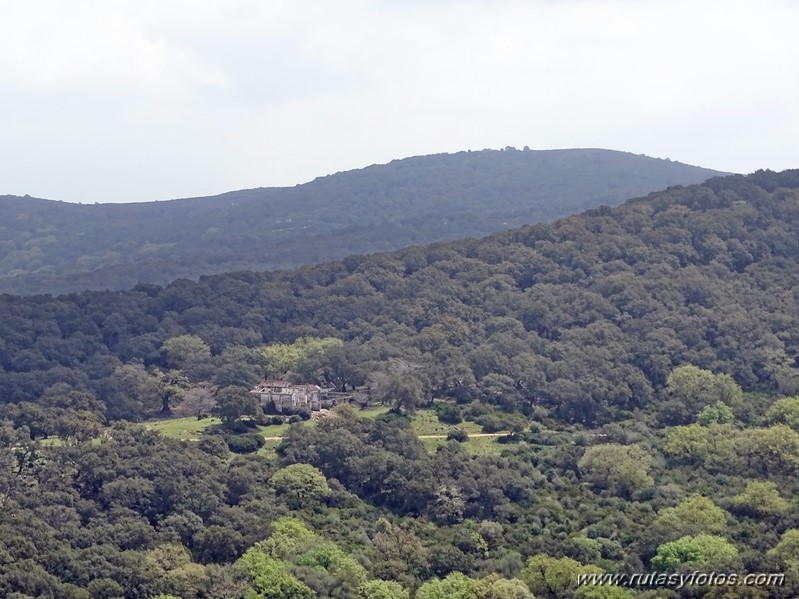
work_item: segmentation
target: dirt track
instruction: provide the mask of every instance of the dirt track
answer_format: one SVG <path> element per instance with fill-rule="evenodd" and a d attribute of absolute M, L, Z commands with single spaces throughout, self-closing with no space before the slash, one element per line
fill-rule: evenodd
<path fill-rule="evenodd" d="M 497 437 L 509 434 L 508 432 L 502 432 L 498 433 L 474 433 L 467 435 L 471 438 L 484 437 Z M 436 435 L 419 435 L 418 438 L 423 440 L 426 439 L 446 439 L 448 435 L 444 434 L 440 434 Z M 263 438 L 267 441 L 282 441 L 284 437 L 280 436 L 266 436 Z"/>

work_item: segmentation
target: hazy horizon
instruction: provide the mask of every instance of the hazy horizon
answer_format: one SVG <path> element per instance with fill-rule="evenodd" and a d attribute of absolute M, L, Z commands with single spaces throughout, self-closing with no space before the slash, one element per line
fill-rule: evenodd
<path fill-rule="evenodd" d="M 28 197 L 36 199 L 87 205 L 100 204 L 115 204 L 161 202 L 196 199 L 206 197 L 213 197 L 229 193 L 254 189 L 284 189 L 304 185 L 319 179 L 346 172 L 363 170 L 371 167 L 384 166 L 394 161 L 427 156 L 432 155 L 401 156 L 384 163 L 376 163 L 332 173 L 326 173 L 318 175 L 308 180 L 286 185 L 265 185 L 247 188 L 237 188 L 225 190 L 215 193 L 170 198 L 166 197 L 151 199 L 100 202 L 102 201 L 88 202 L 76 200 L 69 200 L 58 198 L 48 198 L 26 194 L 21 195 L 0 193 L 0 195 L 13 195 L 19 197 Z M 563 148 L 535 149 L 527 147 L 530 151 L 543 152 L 551 152 L 577 150 L 597 150 L 633 154 L 625 151 L 605 148 Z M 480 150 L 469 149 L 456 152 L 438 154 L 455 154 L 462 152 L 500 151 L 510 146 L 503 148 L 484 148 Z M 665 160 L 698 168 L 708 168 L 701 165 L 690 165 L 679 160 L 639 155 L 658 160 Z M 512 148 L 524 152 L 524 148 Z"/>
<path fill-rule="evenodd" d="M 148 201 L 212 195 L 238 189 L 294 186 L 322 176 L 411 156 L 489 148 L 608 148 L 729 172 L 794 168 L 799 154 L 799 79 L 790 76 L 799 43 L 791 28 L 799 19 L 799 5 L 782 0 L 741 1 L 720 5 L 709 1 L 548 0 L 448 1 L 392 3 L 381 0 L 346 0 L 335 4 L 305 1 L 210 0 L 204 3 L 141 1 L 62 3 L 46 0 L 5 6 L 0 28 L 0 125 L 0 194 L 23 195 L 83 203 Z"/>

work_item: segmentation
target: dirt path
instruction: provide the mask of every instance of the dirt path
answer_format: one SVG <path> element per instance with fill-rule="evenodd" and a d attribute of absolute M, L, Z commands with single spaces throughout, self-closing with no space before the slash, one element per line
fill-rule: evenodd
<path fill-rule="evenodd" d="M 497 437 L 509 434 L 508 432 L 500 432 L 498 433 L 468 433 L 468 438 L 487 437 Z M 435 435 L 419 435 L 418 438 L 421 439 L 446 439 L 448 435 L 444 434 L 437 434 Z"/>
<path fill-rule="evenodd" d="M 508 432 L 501 432 L 497 433 L 474 433 L 468 434 L 469 438 L 486 437 L 498 437 L 509 434 Z M 422 440 L 427 439 L 447 439 L 447 434 L 436 434 L 434 435 L 419 435 L 418 438 Z M 267 441 L 283 441 L 283 436 L 266 436 L 263 438 Z"/>

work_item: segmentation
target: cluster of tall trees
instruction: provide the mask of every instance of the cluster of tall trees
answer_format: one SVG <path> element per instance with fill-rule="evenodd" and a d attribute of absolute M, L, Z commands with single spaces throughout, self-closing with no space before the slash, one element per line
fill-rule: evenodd
<path fill-rule="evenodd" d="M 80 205 L 29 198 L 0 196 L 0 293 L 60 293 L 90 289 L 126 289 L 140 282 L 164 284 L 174 279 L 239 270 L 261 270 L 294 267 L 361 253 L 390 250 L 409 245 L 483 235 L 528 223 L 548 221 L 603 204 L 613 205 L 670 185 L 696 183 L 722 173 L 674 162 L 607 150 L 518 151 L 510 148 L 500 151 L 463 152 L 410 158 L 320 178 L 291 188 L 264 188 L 231 192 L 213 197 L 144 203 Z"/>
<path fill-rule="evenodd" d="M 245 597 L 445 597 L 667 597 L 667 590 L 574 587 L 577 573 L 715 570 L 786 573 L 785 587 L 679 590 L 681 597 L 792 597 L 799 587 L 799 486 L 799 378 L 797 369 L 799 170 L 715 179 L 699 186 L 674 189 L 623 205 L 487 238 L 422 247 L 283 272 L 218 275 L 161 286 L 142 284 L 128 292 L 87 292 L 58 296 L 0 297 L 0 596 L 149 599 L 160 595 L 219 599 Z M 247 388 L 263 376 L 286 376 L 394 402 L 394 414 L 369 421 L 350 408 L 315 426 L 293 425 L 274 454 L 262 452 L 233 457 L 218 437 L 180 443 L 125 422 L 181 408 L 198 415 L 214 409 L 232 426 L 254 406 Z M 415 437 L 404 414 L 435 399 L 441 420 L 472 419 L 491 429 L 512 429 L 499 455 L 476 455 L 455 438 L 433 454 Z"/>
<path fill-rule="evenodd" d="M 796 284 L 799 247 L 791 228 L 799 216 L 798 174 L 788 171 L 714 179 L 700 186 L 673 189 L 614 209 L 601 209 L 547 225 L 529 227 L 483 239 L 420 247 L 382 255 L 349 257 L 343 261 L 286 272 L 232 274 L 176 281 L 164 287 L 143 284 L 127 292 L 90 292 L 58 296 L 0 296 L 0 396 L 9 403 L 40 402 L 50 387 L 62 383 L 103 403 L 108 418 L 136 419 L 155 407 L 167 412 L 184 379 L 218 386 L 249 385 L 269 370 L 267 345 L 290 344 L 303 337 L 339 339 L 307 359 L 291 365 L 304 380 L 349 387 L 373 380 L 376 388 L 405 385 L 403 393 L 417 401 L 446 396 L 464 402 L 479 399 L 510 411 L 544 410 L 561 420 L 589 424 L 619 419 L 650 405 L 674 368 L 685 363 L 729 376 L 746 390 L 799 391 Z M 676 422 L 687 417 L 682 406 L 668 405 Z"/>
<path fill-rule="evenodd" d="M 115 425 L 96 440 L 53 445 L 31 440 L 26 430 L 6 422 L 0 431 L 0 593 L 7 598 L 148 599 L 168 597 L 222 599 L 253 597 L 389 599 L 463 597 L 468 599 L 718 597 L 794 597 L 799 587 L 799 512 L 796 505 L 799 431 L 780 422 L 785 406 L 799 401 L 788 397 L 757 413 L 725 403 L 734 420 L 658 428 L 655 414 L 605 426 L 588 435 L 563 432 L 560 441 L 544 438 L 535 430 L 514 435 L 499 455 L 476 455 L 456 440 L 429 454 L 402 416 L 390 415 L 368 420 L 347 406 L 316 426 L 294 424 L 275 453 L 234 456 L 213 443 L 169 440 L 138 425 Z M 579 575 L 624 572 L 685 573 L 705 571 L 785 573 L 782 583 L 758 588 L 633 588 L 575 585 Z M 676 440 L 690 427 L 698 428 L 686 442 Z"/>

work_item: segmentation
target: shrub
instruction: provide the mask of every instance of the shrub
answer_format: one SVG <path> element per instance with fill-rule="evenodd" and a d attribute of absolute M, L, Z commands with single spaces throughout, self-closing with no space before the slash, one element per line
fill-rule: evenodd
<path fill-rule="evenodd" d="M 474 421 L 481 426 L 483 433 L 495 433 L 504 430 L 504 421 L 496 415 L 492 414 L 487 414 L 479 416 Z"/>
<path fill-rule="evenodd" d="M 217 434 L 225 436 L 239 434 L 245 434 L 252 433 L 253 429 L 257 429 L 258 423 L 252 419 L 241 419 L 226 423 L 213 425 L 206 428 L 206 434 Z"/>
<path fill-rule="evenodd" d="M 491 407 L 478 400 L 474 400 L 464 408 L 463 417 L 467 420 L 475 421 L 480 417 L 488 414 L 493 411 Z"/>
<path fill-rule="evenodd" d="M 487 433 L 493 433 L 505 431 L 509 431 L 513 434 L 521 433 L 527 425 L 527 421 L 521 416 L 517 414 L 494 413 L 480 416 L 473 421 L 482 426 L 482 432 Z"/>
<path fill-rule="evenodd" d="M 263 436 L 257 433 L 246 433 L 248 434 L 230 435 L 225 436 L 228 447 L 232 452 L 240 454 L 251 453 L 255 452 L 259 449 L 264 446 L 265 442 Z"/>
<path fill-rule="evenodd" d="M 437 403 L 434 407 L 437 413 L 438 420 L 443 423 L 448 424 L 460 424 L 463 420 L 461 409 L 455 405 L 447 403 Z"/>
<path fill-rule="evenodd" d="M 496 442 L 499 444 L 509 444 L 518 443 L 522 440 L 522 436 L 518 435 L 511 434 L 507 435 L 502 435 L 496 438 Z"/>
<path fill-rule="evenodd" d="M 450 431 L 447 435 L 447 440 L 454 440 L 460 443 L 468 441 L 468 434 L 464 430 L 459 428 L 455 428 Z"/>
<path fill-rule="evenodd" d="M 218 435 L 209 435 L 201 438 L 198 443 L 198 448 L 205 453 L 218 457 L 223 458 L 227 456 L 229 452 L 228 445 L 223 438 Z"/>

